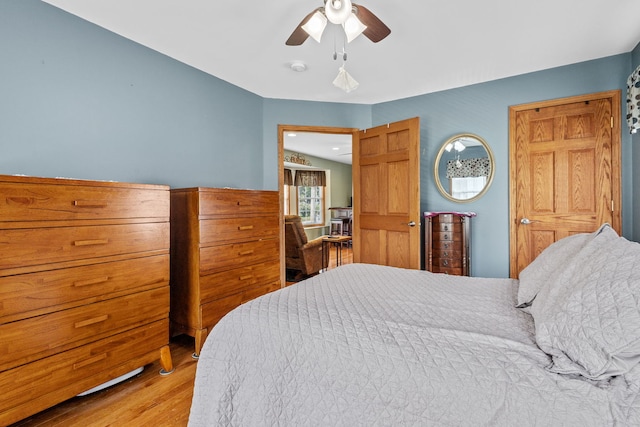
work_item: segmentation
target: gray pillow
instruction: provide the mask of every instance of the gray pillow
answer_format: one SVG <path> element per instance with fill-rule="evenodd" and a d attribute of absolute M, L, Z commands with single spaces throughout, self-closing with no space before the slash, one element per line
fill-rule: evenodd
<path fill-rule="evenodd" d="M 545 283 L 554 279 L 555 276 L 559 275 L 570 260 L 605 227 L 610 227 L 609 224 L 604 224 L 595 233 L 583 233 L 572 235 L 557 241 L 549 246 L 539 254 L 533 262 L 520 272 L 519 277 L 519 283 L 517 299 L 518 307 L 523 308 L 529 306 Z"/>
<path fill-rule="evenodd" d="M 593 380 L 606 380 L 614 376 L 626 373 L 640 361 L 640 244 L 619 237 L 611 228 L 605 228 L 586 245 L 569 263 L 560 275 L 542 287 L 530 308 L 535 323 L 537 344 L 543 351 L 552 356 L 553 363 L 548 370 L 562 374 L 577 374 Z"/>

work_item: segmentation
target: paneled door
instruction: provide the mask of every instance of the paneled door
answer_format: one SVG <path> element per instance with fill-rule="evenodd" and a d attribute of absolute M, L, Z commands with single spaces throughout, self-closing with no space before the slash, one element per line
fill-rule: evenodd
<path fill-rule="evenodd" d="M 420 180 L 419 176 L 420 152 L 419 117 L 360 131 L 357 139 L 353 143 L 353 158 L 354 214 L 353 235 L 354 261 L 359 262 L 416 269 L 420 269 Z"/>
<path fill-rule="evenodd" d="M 602 223 L 609 222 L 617 232 L 621 232 L 620 143 L 620 91 L 606 92 L 510 107 L 510 275 L 514 278 L 550 244 L 571 234 L 595 231 Z"/>

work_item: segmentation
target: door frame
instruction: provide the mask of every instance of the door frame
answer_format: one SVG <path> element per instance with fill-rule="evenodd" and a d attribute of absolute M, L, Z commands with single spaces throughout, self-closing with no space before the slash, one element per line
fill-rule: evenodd
<path fill-rule="evenodd" d="M 290 132 L 307 132 L 333 134 L 348 134 L 352 135 L 352 144 L 358 137 L 359 133 L 359 129 L 354 128 L 338 127 L 314 126 L 278 124 L 278 182 L 279 204 L 279 223 L 280 245 L 280 273 L 282 288 L 286 287 L 286 259 L 284 225 L 284 138 L 285 133 Z"/>
<path fill-rule="evenodd" d="M 562 105 L 566 104 L 590 101 L 596 99 L 610 98 L 612 102 L 611 109 L 612 116 L 611 131 L 611 168 L 612 174 L 611 179 L 612 185 L 613 219 L 611 227 L 621 233 L 622 215 L 621 163 L 621 91 L 617 90 L 607 91 L 549 100 L 517 105 L 509 107 L 509 249 L 510 277 L 517 277 L 516 265 L 518 220 L 516 216 L 516 168 L 517 156 L 514 148 L 516 143 L 516 114 L 521 111 Z"/>

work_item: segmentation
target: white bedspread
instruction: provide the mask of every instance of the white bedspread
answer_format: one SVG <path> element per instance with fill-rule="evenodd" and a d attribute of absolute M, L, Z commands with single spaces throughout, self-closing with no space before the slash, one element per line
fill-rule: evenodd
<path fill-rule="evenodd" d="M 457 277 L 371 265 L 345 265 L 243 305 L 223 318 L 208 337 L 199 358 L 189 425 L 282 426 L 392 426 L 409 425 L 432 426 L 566 426 L 640 425 L 640 369 L 635 369 L 625 376 L 599 383 L 546 371 L 551 359 L 536 346 L 532 316 L 516 308 L 516 280 Z"/>

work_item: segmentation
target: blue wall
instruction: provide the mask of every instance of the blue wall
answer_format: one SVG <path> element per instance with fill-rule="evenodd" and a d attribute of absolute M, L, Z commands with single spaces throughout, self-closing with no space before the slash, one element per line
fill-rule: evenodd
<path fill-rule="evenodd" d="M 597 60 L 470 86 L 374 105 L 372 120 L 374 126 L 412 116 L 420 116 L 421 132 L 421 210 L 470 210 L 479 214 L 472 222 L 472 276 L 508 277 L 509 271 L 509 238 L 508 111 L 510 106 L 538 101 L 624 88 L 629 68 L 629 55 L 625 54 Z M 439 194 L 433 178 L 433 165 L 439 149 L 446 140 L 458 133 L 474 133 L 484 138 L 494 153 L 496 164 L 494 180 L 488 192 L 478 201 L 463 204 L 453 203 Z M 631 197 L 631 143 L 626 123 L 619 123 L 623 126 L 622 139 L 623 165 L 623 234 L 632 234 Z"/>
<path fill-rule="evenodd" d="M 180 63 L 37 0 L 0 0 L 0 174 L 24 174 L 167 184 L 173 187 L 198 186 L 226 186 L 244 188 L 277 189 L 277 124 L 364 128 L 417 116 L 421 119 L 421 210 L 460 209 L 477 211 L 472 238 L 474 276 L 508 276 L 508 106 L 613 89 L 624 89 L 628 75 L 640 62 L 640 45 L 630 53 L 491 82 L 374 105 L 339 104 L 265 99 Z M 496 158 L 496 175 L 491 188 L 479 201 L 466 204 L 453 204 L 439 195 L 432 178 L 432 165 L 440 145 L 452 135 L 463 132 L 476 133 L 488 141 Z M 633 206 L 633 200 L 640 199 L 640 173 L 632 174 L 634 165 L 640 161 L 640 150 L 633 150 L 627 126 L 622 121 L 623 173 L 623 234 L 640 240 L 640 213 Z"/>
<path fill-rule="evenodd" d="M 168 184 L 175 187 L 192 186 L 231 186 L 257 188 L 263 187 L 262 118 L 262 98 L 155 52 L 37 0 L 1 0 L 0 5 L 0 165 L 0 173 L 68 177 Z"/>

